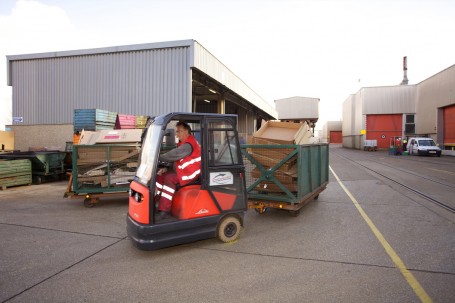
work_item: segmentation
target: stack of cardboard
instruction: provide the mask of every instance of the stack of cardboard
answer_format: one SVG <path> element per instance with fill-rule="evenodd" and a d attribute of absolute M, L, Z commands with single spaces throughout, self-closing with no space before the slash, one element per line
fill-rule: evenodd
<path fill-rule="evenodd" d="M 134 177 L 138 164 L 138 160 L 140 148 L 140 143 L 143 129 L 126 129 L 124 130 L 104 130 L 96 132 L 82 131 L 79 145 L 75 146 L 76 156 L 76 163 L 73 162 L 73 173 L 77 173 L 78 190 L 84 188 L 121 186 L 129 183 Z"/>
<path fill-rule="evenodd" d="M 294 147 L 284 148 L 273 148 L 274 145 L 297 145 L 309 143 L 312 136 L 310 129 L 307 123 L 299 123 L 272 121 L 267 121 L 252 137 L 248 139 L 248 144 L 259 145 L 267 145 L 266 148 L 255 147 L 248 150 L 251 156 L 267 170 L 276 166 L 294 150 Z M 272 177 L 268 180 L 263 180 L 256 188 L 257 190 L 271 192 L 282 192 L 282 190 L 273 180 L 277 180 L 290 191 L 294 192 L 298 191 L 297 180 L 298 174 L 297 167 L 297 157 L 294 156 L 288 160 L 277 168 Z M 254 181 L 261 177 L 263 173 L 257 166 L 251 172 Z"/>

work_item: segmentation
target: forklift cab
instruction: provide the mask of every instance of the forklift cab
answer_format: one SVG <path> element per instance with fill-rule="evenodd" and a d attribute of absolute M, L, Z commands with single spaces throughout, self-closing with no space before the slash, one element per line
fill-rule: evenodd
<path fill-rule="evenodd" d="M 240 149 L 236 124 L 237 115 L 202 114 L 196 113 L 172 113 L 166 115 L 158 116 L 150 119 L 144 132 L 139 163 L 135 178 L 131 183 L 129 193 L 129 208 L 127 218 L 127 232 L 133 243 L 140 249 L 151 250 L 216 237 L 225 242 L 234 241 L 238 236 L 243 222 L 244 214 L 247 209 L 247 200 L 244 173 L 244 167 Z M 171 218 L 161 219 L 158 215 L 156 203 L 159 193 L 156 189 L 157 174 L 159 167 L 159 155 L 177 147 L 174 130 L 177 121 L 183 121 L 190 125 L 193 135 L 201 146 L 201 172 L 197 181 L 177 188 L 172 201 Z M 173 165 L 168 168 L 173 169 Z"/>

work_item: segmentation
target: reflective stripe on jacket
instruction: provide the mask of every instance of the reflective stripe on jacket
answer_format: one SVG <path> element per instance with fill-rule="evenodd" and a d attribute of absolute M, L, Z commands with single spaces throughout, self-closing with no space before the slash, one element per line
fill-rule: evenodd
<path fill-rule="evenodd" d="M 190 135 L 184 142 L 179 142 L 177 146 L 181 146 L 182 144 L 189 143 L 192 147 L 192 153 L 188 156 L 185 157 L 177 162 L 176 163 L 176 173 L 179 180 L 180 185 L 184 185 L 190 182 L 195 180 L 199 177 L 200 173 L 201 163 L 201 152 L 199 144 L 194 137 L 195 136 Z"/>

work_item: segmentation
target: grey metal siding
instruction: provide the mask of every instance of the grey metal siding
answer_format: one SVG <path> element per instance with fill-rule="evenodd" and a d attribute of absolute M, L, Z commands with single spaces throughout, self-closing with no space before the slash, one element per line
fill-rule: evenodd
<path fill-rule="evenodd" d="M 190 46 L 180 47 L 71 56 L 52 57 L 35 59 L 17 60 L 12 60 L 10 64 L 13 89 L 13 116 L 24 118 L 24 124 L 64 124 L 73 122 L 73 110 L 79 108 L 99 108 L 126 114 L 143 115 L 157 115 L 172 111 L 191 111 L 191 99 Z"/>
<path fill-rule="evenodd" d="M 413 85 L 404 85 L 400 86 L 380 87 L 372 87 L 362 88 L 359 93 L 362 99 L 363 107 L 363 114 L 367 115 L 370 114 L 392 114 L 411 113 L 415 113 L 415 95 L 416 87 Z"/>
<path fill-rule="evenodd" d="M 442 131 L 441 126 L 438 127 L 438 109 L 450 105 L 455 104 L 455 65 L 452 66 L 425 80 L 417 84 L 416 103 L 416 134 L 433 134 Z"/>
<path fill-rule="evenodd" d="M 273 117 L 277 117 L 277 113 L 271 104 L 270 104 L 264 100 L 231 71 L 222 63 L 201 45 L 194 40 L 194 67 L 200 70 L 222 84 L 229 88 L 248 101 L 268 114 Z"/>
<path fill-rule="evenodd" d="M 278 113 L 278 119 L 294 119 L 298 120 L 303 119 L 319 119 L 319 98 L 297 97 L 291 97 L 287 98 L 275 100 L 275 106 Z"/>

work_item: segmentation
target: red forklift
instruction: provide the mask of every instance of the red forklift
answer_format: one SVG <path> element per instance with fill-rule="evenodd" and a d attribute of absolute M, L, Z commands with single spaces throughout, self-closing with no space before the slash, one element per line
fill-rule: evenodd
<path fill-rule="evenodd" d="M 236 240 L 243 225 L 244 215 L 247 209 L 247 195 L 245 181 L 245 173 L 236 125 L 237 121 L 237 115 L 204 114 L 200 113 L 172 113 L 150 118 L 143 135 L 141 153 L 135 178 L 131 183 L 129 193 L 129 208 L 127 218 L 127 232 L 134 245 L 143 250 L 153 250 L 215 237 L 226 243 Z M 163 219 L 158 215 L 156 183 L 157 173 L 161 164 L 159 160 L 159 155 L 177 146 L 174 131 L 177 121 L 183 121 L 191 126 L 192 133 L 201 146 L 201 172 L 200 177 L 197 181 L 178 188 L 173 198 L 171 217 Z"/>

